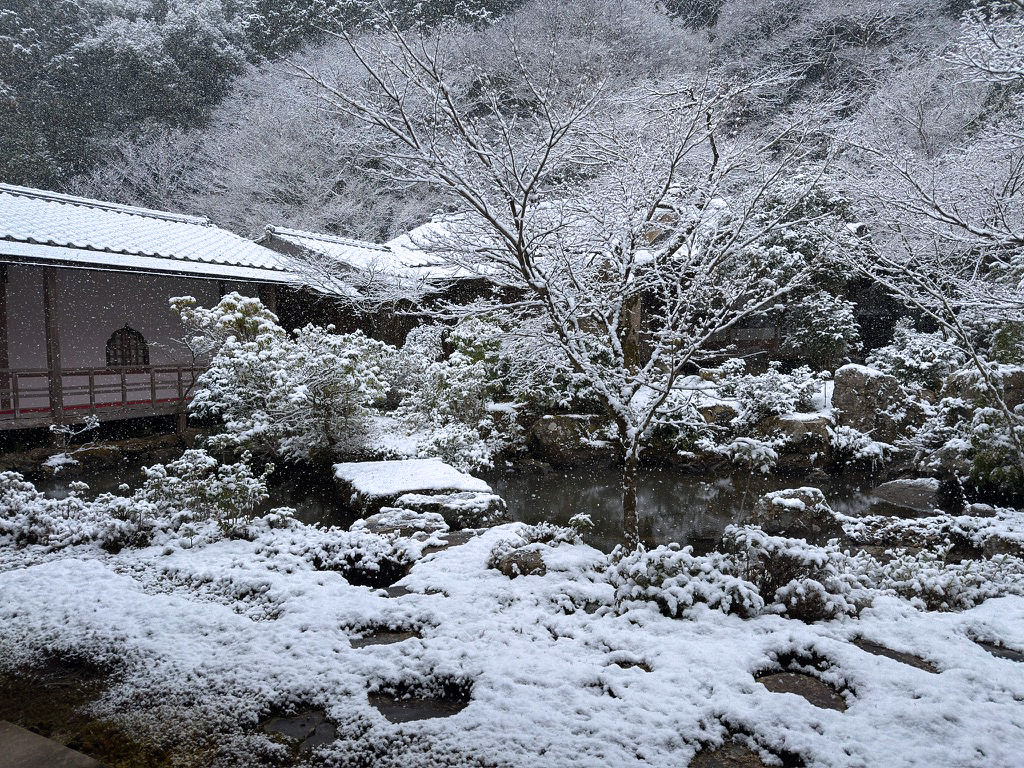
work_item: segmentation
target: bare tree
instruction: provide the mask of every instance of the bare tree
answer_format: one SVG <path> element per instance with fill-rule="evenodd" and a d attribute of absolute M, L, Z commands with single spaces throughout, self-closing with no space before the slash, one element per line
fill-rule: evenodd
<path fill-rule="evenodd" d="M 807 277 L 807 267 L 796 258 L 767 260 L 751 257 L 752 246 L 780 224 L 799 225 L 799 193 L 774 207 L 766 205 L 772 191 L 806 157 L 805 134 L 820 124 L 820 116 L 799 115 L 765 132 L 751 131 L 745 142 L 729 136 L 744 110 L 785 86 L 778 80 L 733 85 L 698 75 L 615 94 L 595 75 L 567 83 L 560 77 L 558 48 L 526 48 L 510 33 L 506 43 L 509 72 L 497 83 L 439 34 L 429 38 L 401 30 L 385 13 L 380 16 L 378 37 L 344 38 L 365 69 L 361 82 L 338 82 L 306 69 L 336 110 L 379 131 L 386 171 L 397 183 L 426 184 L 447 191 L 458 213 L 436 229 L 431 245 L 458 268 L 491 281 L 504 300 L 448 309 L 453 313 L 501 308 L 521 333 L 528 333 L 589 383 L 615 425 L 623 453 L 623 502 L 626 539 L 634 546 L 639 542 L 636 487 L 640 453 L 649 430 L 684 373 L 700 361 L 721 353 L 728 342 L 728 331 L 740 321 L 773 306 Z"/>
<path fill-rule="evenodd" d="M 1004 423 L 1018 460 L 1024 466 L 1024 421 L 1006 403 L 996 369 L 978 348 L 978 328 L 1020 322 L 1024 316 L 1024 133 L 1020 130 L 1024 101 L 1006 86 L 1024 81 L 1024 2 L 1010 0 L 972 9 L 963 15 L 960 38 L 947 56 L 945 69 L 932 71 L 932 88 L 917 87 L 916 96 L 876 104 L 872 129 L 856 131 L 848 141 L 860 157 L 854 171 L 854 186 L 867 203 L 874 222 L 870 248 L 874 258 L 857 265 L 903 302 L 929 317 L 966 351 Z M 929 93 L 957 92 L 955 109 L 946 108 L 948 100 L 929 102 Z"/>

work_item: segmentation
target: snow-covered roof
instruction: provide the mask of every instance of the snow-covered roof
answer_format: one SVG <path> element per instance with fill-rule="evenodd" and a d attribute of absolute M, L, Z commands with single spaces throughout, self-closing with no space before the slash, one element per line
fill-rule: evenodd
<path fill-rule="evenodd" d="M 206 278 L 269 282 L 294 282 L 287 258 L 251 241 L 215 226 L 205 217 L 189 216 L 77 197 L 36 189 L 0 184 L 0 259 L 29 263 L 41 263 L 123 271 L 159 272 Z"/>
<path fill-rule="evenodd" d="M 436 225 L 428 224 L 383 245 L 326 234 L 273 226 L 267 226 L 267 235 L 261 242 L 273 248 L 276 240 L 304 251 L 327 257 L 343 267 L 362 273 L 370 272 L 387 275 L 424 280 L 446 280 L 459 276 L 459 271 L 443 255 L 429 251 L 416 234 Z"/>

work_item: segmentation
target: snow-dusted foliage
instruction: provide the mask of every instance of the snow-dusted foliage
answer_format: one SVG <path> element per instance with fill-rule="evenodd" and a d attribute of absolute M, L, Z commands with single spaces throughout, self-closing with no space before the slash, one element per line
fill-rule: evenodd
<path fill-rule="evenodd" d="M 781 439 L 767 439 L 741 436 L 735 438 L 719 449 L 734 463 L 750 471 L 756 470 L 762 473 L 766 473 L 776 466 L 779 457 L 778 450 L 783 442 Z"/>
<path fill-rule="evenodd" d="M 787 306 L 783 327 L 784 341 L 782 350 L 820 367 L 835 368 L 861 348 L 861 342 L 855 303 L 823 290 L 800 297 Z"/>
<path fill-rule="evenodd" d="M 914 329 L 911 319 L 903 318 L 895 325 L 892 343 L 874 350 L 866 361 L 869 365 L 896 377 L 903 383 L 938 392 L 946 378 L 966 362 L 967 356 L 963 350 L 939 332 L 925 333 Z"/>
<path fill-rule="evenodd" d="M 149 544 L 155 525 L 155 510 L 145 502 L 105 495 L 93 502 L 85 501 L 79 496 L 88 486 L 76 483 L 67 499 L 48 499 L 18 473 L 0 472 L 0 545 L 17 547 L 38 546 L 50 551 L 88 543 L 95 543 L 110 551 L 117 551 L 126 546 Z"/>
<path fill-rule="evenodd" d="M 177 460 L 144 468 L 145 482 L 131 495 L 100 494 L 92 502 L 81 497 L 89 487 L 83 483 L 74 483 L 71 495 L 62 500 L 49 499 L 16 473 L 0 473 L 0 537 L 17 546 L 39 545 L 51 550 L 93 542 L 112 552 L 127 546 L 146 546 L 157 534 L 178 535 L 192 540 L 201 535 L 207 539 L 227 534 L 246 535 L 256 507 L 266 499 L 266 480 L 273 468 L 269 464 L 261 475 L 255 475 L 245 461 L 234 464 L 222 464 L 203 450 L 188 450 Z M 274 513 L 279 516 L 290 511 L 283 509 Z"/>
<path fill-rule="evenodd" d="M 225 428 L 213 441 L 216 445 L 280 456 L 288 460 L 330 459 L 361 450 L 369 432 L 370 406 L 385 396 L 389 386 L 384 373 L 394 348 L 366 337 L 361 333 L 335 334 L 332 327 L 307 326 L 290 335 L 278 325 L 276 317 L 257 300 L 231 293 L 212 309 L 200 308 L 188 297 L 173 300 L 187 327 L 194 332 L 192 347 L 208 350 L 212 356 L 207 370 L 197 379 L 197 390 L 190 407 L 197 416 L 218 418 Z"/>
<path fill-rule="evenodd" d="M 839 465 L 862 464 L 868 464 L 873 470 L 890 460 L 897 450 L 893 445 L 878 441 L 850 426 L 840 425 L 833 428 L 827 428 L 831 443 L 833 462 Z"/>
<path fill-rule="evenodd" d="M 764 601 L 758 592 L 756 585 L 740 576 L 733 561 L 721 553 L 699 556 L 692 554 L 692 548 L 672 545 L 659 547 L 650 551 L 640 548 L 615 559 L 606 576 L 615 590 L 615 600 L 620 610 L 626 610 L 642 602 L 654 602 L 665 615 L 677 618 L 686 617 L 695 605 L 705 605 L 712 609 L 747 617 L 755 616 L 764 609 Z"/>
<path fill-rule="evenodd" d="M 872 561 L 864 574 L 876 589 L 891 590 L 921 610 L 942 611 L 956 611 L 965 610 L 992 598 L 1010 594 L 1024 594 L 1024 561 L 1018 557 L 999 555 L 992 558 L 953 563 L 946 561 L 943 551 L 920 550 L 915 552 L 898 550 L 886 561 Z"/>
<path fill-rule="evenodd" d="M 821 388 L 821 379 L 813 374 L 807 366 L 800 367 L 787 374 L 781 371 L 779 362 L 773 362 L 764 374 L 734 374 L 724 379 L 727 391 L 732 392 L 741 409 L 732 426 L 738 434 L 764 435 L 771 430 L 777 417 L 788 413 L 813 411 L 813 397 Z"/>
<path fill-rule="evenodd" d="M 498 372 L 501 329 L 479 318 L 470 317 L 451 328 L 441 325 L 422 325 L 411 332 L 395 361 L 396 375 L 403 397 L 396 415 L 417 440 L 417 455 L 421 457 L 437 457 L 457 468 L 468 471 L 492 466 L 495 455 L 508 446 L 518 435 L 514 420 L 501 418 L 488 407 L 501 386 Z"/>
<path fill-rule="evenodd" d="M 723 537 L 724 547 L 734 560 L 736 568 L 743 578 L 754 583 L 766 604 L 766 610 L 809 622 L 824 620 L 846 615 L 855 615 L 868 598 L 863 582 L 854 575 L 851 558 L 841 552 L 834 543 L 824 547 L 813 546 L 802 540 L 767 535 L 755 526 L 729 526 Z"/>
<path fill-rule="evenodd" d="M 724 551 L 695 556 L 690 547 L 667 546 L 648 551 L 642 549 L 613 560 L 607 577 L 616 589 L 615 598 L 621 609 L 638 601 L 656 602 L 662 612 L 673 617 L 686 617 L 693 605 L 702 604 L 717 610 L 749 617 L 765 612 L 776 613 L 808 622 L 820 621 L 856 613 L 868 597 L 864 589 L 867 580 L 856 575 L 851 558 L 833 546 L 815 547 L 802 540 L 769 536 L 758 528 L 729 526 L 723 538 Z"/>
<path fill-rule="evenodd" d="M 252 456 L 244 453 L 240 462 L 232 464 L 223 464 L 202 449 L 187 450 L 178 460 L 144 468 L 145 482 L 135 498 L 147 502 L 158 515 L 170 519 L 175 528 L 186 522 L 216 520 L 227 532 L 238 530 L 251 518 L 256 507 L 267 499 L 267 480 L 274 467 L 268 463 L 260 475 L 254 475 L 249 465 Z"/>

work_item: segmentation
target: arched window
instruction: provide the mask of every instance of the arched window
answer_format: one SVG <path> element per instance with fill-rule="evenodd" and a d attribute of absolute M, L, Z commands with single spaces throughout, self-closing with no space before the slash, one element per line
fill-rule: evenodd
<path fill-rule="evenodd" d="M 147 344 L 142 334 L 126 324 L 123 328 L 116 330 L 106 342 L 106 366 L 111 367 L 129 366 L 134 367 L 149 365 L 149 353 Z"/>

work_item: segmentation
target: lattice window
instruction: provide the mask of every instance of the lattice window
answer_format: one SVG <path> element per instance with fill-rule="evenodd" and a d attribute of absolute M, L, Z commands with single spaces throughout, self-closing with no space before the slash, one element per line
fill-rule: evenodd
<path fill-rule="evenodd" d="M 142 334 L 126 324 L 123 328 L 116 330 L 106 342 L 106 366 L 111 367 L 127 366 L 132 367 L 148 366 L 150 362 L 148 346 Z"/>

